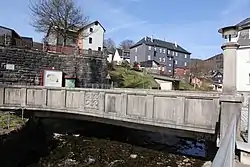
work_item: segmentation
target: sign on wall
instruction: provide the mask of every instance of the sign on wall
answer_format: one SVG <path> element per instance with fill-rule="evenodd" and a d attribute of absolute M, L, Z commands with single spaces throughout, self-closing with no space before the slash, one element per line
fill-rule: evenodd
<path fill-rule="evenodd" d="M 52 70 L 44 70 L 43 73 L 43 86 L 58 87 L 62 87 L 62 81 L 63 75 L 62 71 Z"/>
<path fill-rule="evenodd" d="M 9 70 L 14 70 L 15 69 L 15 65 L 13 64 L 6 64 L 6 69 Z"/>

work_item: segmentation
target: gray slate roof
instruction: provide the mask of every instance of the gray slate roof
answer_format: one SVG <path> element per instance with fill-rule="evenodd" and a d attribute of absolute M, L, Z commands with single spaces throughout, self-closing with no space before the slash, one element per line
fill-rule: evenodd
<path fill-rule="evenodd" d="M 234 26 L 240 27 L 243 27 L 250 26 L 250 18 L 247 18 L 245 19 L 239 23 Z"/>
<path fill-rule="evenodd" d="M 142 39 L 130 48 L 130 49 L 138 46 L 144 44 L 151 46 L 162 47 L 162 48 L 166 48 L 170 50 L 176 51 L 188 54 L 192 54 L 180 46 L 178 45 L 177 44 L 177 48 L 174 43 L 167 42 L 162 40 L 157 39 L 153 39 L 153 43 L 151 40 L 152 39 L 148 37 L 147 36 L 145 40 L 145 38 Z"/>

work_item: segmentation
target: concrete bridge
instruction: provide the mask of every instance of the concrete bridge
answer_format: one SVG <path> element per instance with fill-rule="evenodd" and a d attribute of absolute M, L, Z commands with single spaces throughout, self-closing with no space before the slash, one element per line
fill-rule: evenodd
<path fill-rule="evenodd" d="M 41 117 L 64 116 L 67 118 L 80 119 L 84 119 L 101 122 L 147 130 L 150 128 L 156 131 L 168 128 L 178 130 L 216 134 L 219 124 L 221 136 L 223 136 L 229 120 L 232 114 L 236 112 L 240 112 L 242 97 L 241 95 L 197 92 L 174 91 L 140 90 L 131 89 L 125 90 L 119 89 L 115 90 L 89 89 L 76 88 L 72 89 L 60 88 L 30 87 L 22 86 L 0 86 L 0 109 L 20 109 L 32 111 L 35 116 Z"/>

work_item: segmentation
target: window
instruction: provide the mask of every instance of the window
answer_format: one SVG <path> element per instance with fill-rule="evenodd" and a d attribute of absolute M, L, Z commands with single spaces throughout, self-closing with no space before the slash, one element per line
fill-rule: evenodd
<path fill-rule="evenodd" d="M 163 51 L 164 55 L 166 52 L 166 50 L 164 48 Z"/>
<path fill-rule="evenodd" d="M 90 28 L 90 32 L 93 32 L 93 28 Z"/>
<path fill-rule="evenodd" d="M 173 50 L 172 55 L 175 56 L 175 52 Z"/>
<path fill-rule="evenodd" d="M 159 59 L 160 63 L 162 59 L 161 60 L 161 56 Z"/>
<path fill-rule="evenodd" d="M 92 44 L 92 38 L 90 36 L 89 40 L 89 44 Z"/>
<path fill-rule="evenodd" d="M 135 52 L 137 52 L 137 48 L 135 48 Z"/>
<path fill-rule="evenodd" d="M 156 57 L 156 53 L 158 52 L 154 51 L 154 57 Z"/>
<path fill-rule="evenodd" d="M 163 62 L 165 62 L 165 56 L 163 59 Z"/>
<path fill-rule="evenodd" d="M 159 51 L 160 49 L 160 53 L 162 53 L 162 49 L 160 47 Z"/>
<path fill-rule="evenodd" d="M 96 20 L 95 25 L 98 25 L 98 21 L 97 22 Z"/>
<path fill-rule="evenodd" d="M 185 61 L 184 66 L 187 66 L 187 62 L 186 63 Z"/>
<path fill-rule="evenodd" d="M 101 47 L 98 47 L 98 51 L 101 51 Z"/>
<path fill-rule="evenodd" d="M 178 56 L 178 52 L 175 52 L 175 56 Z"/>
<path fill-rule="evenodd" d="M 221 80 L 218 80 L 219 83 L 221 83 Z"/>
<path fill-rule="evenodd" d="M 148 55 L 148 60 L 151 60 L 151 55 Z"/>
<path fill-rule="evenodd" d="M 172 66 L 172 64 L 169 64 L 169 66 Z"/>
<path fill-rule="evenodd" d="M 170 50 L 167 50 L 168 54 L 169 56 L 170 54 Z"/>
<path fill-rule="evenodd" d="M 171 60 L 171 57 L 169 57 L 169 60 Z"/>
<path fill-rule="evenodd" d="M 167 71 L 170 73 L 173 71 L 169 70 Z"/>
<path fill-rule="evenodd" d="M 176 59 L 175 62 L 176 66 L 178 63 Z"/>
<path fill-rule="evenodd" d="M 137 63 L 137 56 L 135 56 L 135 60 Z"/>
<path fill-rule="evenodd" d="M 185 58 L 187 58 L 187 54 L 185 54 Z"/>
<path fill-rule="evenodd" d="M 151 50 L 151 46 L 148 46 L 148 50 Z"/>

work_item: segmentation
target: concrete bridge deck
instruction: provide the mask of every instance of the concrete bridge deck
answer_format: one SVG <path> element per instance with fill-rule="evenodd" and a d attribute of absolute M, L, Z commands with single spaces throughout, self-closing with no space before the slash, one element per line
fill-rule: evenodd
<path fill-rule="evenodd" d="M 87 116 L 91 118 L 96 118 L 108 121 L 119 121 L 121 125 L 124 123 L 130 123 L 136 126 L 144 125 L 162 128 L 170 128 L 180 130 L 190 131 L 215 134 L 216 126 L 219 121 L 219 116 L 222 110 L 233 111 L 237 106 L 239 107 L 241 96 L 233 95 L 224 95 L 216 93 L 193 92 L 177 91 L 171 91 L 165 92 L 149 90 L 113 90 L 87 89 L 73 88 L 75 89 L 57 88 L 34 87 L 18 86 L 0 86 L 0 109 L 16 109 L 20 108 L 33 111 L 39 114 L 39 111 L 45 111 L 48 113 L 67 114 L 69 113 L 80 116 Z M 225 106 L 225 102 L 231 104 L 229 109 Z M 42 116 L 43 112 L 40 112 L 40 116 Z M 231 106 L 235 106 L 231 110 Z M 48 114 L 44 116 L 49 116 Z"/>

